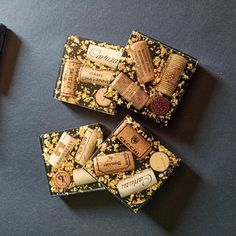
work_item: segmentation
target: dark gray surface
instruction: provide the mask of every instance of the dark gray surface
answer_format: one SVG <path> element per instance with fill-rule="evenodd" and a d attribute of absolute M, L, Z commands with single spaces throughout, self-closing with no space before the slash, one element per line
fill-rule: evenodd
<path fill-rule="evenodd" d="M 235 22 L 236 5 L 234 1 L 82 1 L 35 1 L 0 0 L 0 21 L 8 26 L 15 34 L 9 32 L 4 54 L 0 60 L 0 223 L 1 235 L 173 235 L 236 235 L 235 220 L 236 215 L 235 200 L 236 140 L 235 103 L 236 98 L 235 61 L 236 48 L 235 41 Z M 163 143 L 182 156 L 186 164 L 176 172 L 148 205 L 139 214 L 135 215 L 108 193 L 102 192 L 74 196 L 63 199 L 50 197 L 40 151 L 38 136 L 42 133 L 97 122 L 103 122 L 110 130 L 116 126 L 127 112 L 123 109 L 119 110 L 119 114 L 115 117 L 64 104 L 53 99 L 52 94 L 66 35 L 72 33 L 98 40 L 121 44 L 125 44 L 133 28 L 160 40 L 199 59 L 201 67 L 195 75 L 187 93 L 172 122 L 168 128 L 161 127 L 153 122 L 136 115 L 134 117 L 159 136 Z"/>

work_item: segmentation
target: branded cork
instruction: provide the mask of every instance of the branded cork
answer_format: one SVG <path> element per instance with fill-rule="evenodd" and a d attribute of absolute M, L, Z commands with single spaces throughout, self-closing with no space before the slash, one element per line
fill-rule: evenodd
<path fill-rule="evenodd" d="M 99 134 L 97 131 L 90 128 L 88 128 L 85 133 L 80 145 L 76 153 L 75 157 L 75 161 L 81 165 L 84 166 L 84 165 L 90 158 L 94 151 L 95 150 L 97 141 Z"/>
<path fill-rule="evenodd" d="M 117 184 L 117 188 L 121 197 L 123 198 L 128 196 L 131 194 L 140 192 L 148 188 L 157 183 L 157 180 L 155 175 L 152 169 L 150 168 L 148 168 L 139 173 L 136 174 L 132 177 L 122 180 Z"/>
<path fill-rule="evenodd" d="M 107 155 L 98 156 L 93 159 L 95 172 L 97 176 L 101 176 L 107 174 L 113 174 L 126 171 L 133 170 L 135 167 L 132 153 L 129 151 L 124 151 L 126 152 L 115 153 Z"/>
<path fill-rule="evenodd" d="M 123 98 L 129 102 L 131 102 L 134 107 L 138 110 L 142 109 L 148 101 L 149 100 L 149 96 L 140 86 L 135 83 L 130 79 L 123 73 L 120 73 L 111 84 L 111 88 L 117 91 Z"/>
<path fill-rule="evenodd" d="M 98 181 L 94 178 L 86 171 L 82 168 L 78 168 L 80 169 L 74 169 L 72 174 L 73 176 L 73 180 L 76 186 L 80 186 L 82 185 L 89 184 L 97 182 Z"/>
<path fill-rule="evenodd" d="M 70 185 L 71 181 L 71 178 L 69 173 L 65 171 L 61 170 L 60 170 L 54 174 L 53 177 L 53 181 L 56 186 L 60 188 L 66 188 Z"/>
<path fill-rule="evenodd" d="M 153 113 L 159 116 L 165 115 L 169 110 L 170 108 L 170 103 L 168 98 L 162 96 L 158 96 L 154 98 L 150 104 L 150 108 Z"/>
<path fill-rule="evenodd" d="M 77 81 L 81 64 L 78 60 L 72 59 L 74 60 L 66 59 L 64 63 L 63 71 L 62 76 L 61 89 L 60 94 L 64 96 L 70 96 L 74 97 L 76 95 L 77 85 Z"/>
<path fill-rule="evenodd" d="M 58 168 L 66 158 L 66 156 L 70 153 L 77 142 L 77 140 L 65 132 L 64 131 L 60 138 L 48 161 L 53 167 Z"/>
<path fill-rule="evenodd" d="M 122 142 L 136 157 L 137 155 L 137 159 L 140 160 L 144 159 L 151 151 L 152 150 L 152 146 L 150 142 L 149 142 L 140 134 L 129 124 L 125 121 L 117 128 L 117 129 L 114 133 L 114 134 L 118 140 Z"/>
<path fill-rule="evenodd" d="M 87 51 L 87 58 L 92 61 L 95 62 L 97 62 L 112 68 L 115 70 L 120 60 L 122 53 L 123 52 L 112 49 L 99 46 L 90 44 Z"/>
<path fill-rule="evenodd" d="M 139 83 L 144 84 L 151 81 L 155 79 L 154 69 L 152 60 L 149 48 L 148 49 L 148 45 L 146 41 L 139 41 L 131 45 L 131 55 L 135 63 L 135 67 L 137 74 L 137 76 Z"/>
<path fill-rule="evenodd" d="M 80 82 L 88 83 L 98 85 L 105 86 L 109 85 L 110 82 L 113 74 L 113 71 L 103 70 L 99 70 L 93 69 L 87 66 L 83 66 L 85 65 L 81 66 L 79 73 L 79 79 L 78 77 L 79 82 Z"/>
<path fill-rule="evenodd" d="M 157 87 L 157 91 L 158 91 L 168 96 L 172 96 L 172 95 L 175 91 L 181 77 L 181 76 L 185 69 L 186 65 L 188 61 L 186 58 L 180 55 L 176 54 L 171 54 L 168 59 L 165 67 L 162 72 L 160 76 L 160 82 Z"/>

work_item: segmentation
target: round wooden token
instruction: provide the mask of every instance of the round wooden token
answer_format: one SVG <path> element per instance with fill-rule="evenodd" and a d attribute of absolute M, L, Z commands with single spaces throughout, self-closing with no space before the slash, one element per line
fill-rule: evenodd
<path fill-rule="evenodd" d="M 54 174 L 53 179 L 56 186 L 60 188 L 64 188 L 68 187 L 71 182 L 71 177 L 69 173 L 65 171 L 61 170 L 60 170 Z"/>
<path fill-rule="evenodd" d="M 154 99 L 151 103 L 150 106 L 152 112 L 157 115 L 160 116 L 164 115 L 169 111 L 170 107 L 170 103 L 168 98 L 161 96 L 159 96 L 155 98 Z"/>
<path fill-rule="evenodd" d="M 165 153 L 161 152 L 156 152 L 151 156 L 150 161 L 150 165 L 152 169 L 156 171 L 161 172 L 165 171 L 169 166 L 169 159 L 167 155 Z"/>
<path fill-rule="evenodd" d="M 95 97 L 96 101 L 98 104 L 99 105 L 105 107 L 109 106 L 111 104 L 111 100 L 105 97 L 104 98 L 104 93 L 108 90 L 105 88 L 101 88 L 96 92 Z"/>

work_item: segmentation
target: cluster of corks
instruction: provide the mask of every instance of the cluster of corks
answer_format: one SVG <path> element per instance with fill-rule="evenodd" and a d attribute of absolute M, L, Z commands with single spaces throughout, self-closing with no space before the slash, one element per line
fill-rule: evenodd
<path fill-rule="evenodd" d="M 159 123 L 164 123 L 165 127 L 167 125 L 179 103 L 185 91 L 189 81 L 197 66 L 197 60 L 192 57 L 151 38 L 139 32 L 133 31 L 119 63 L 117 69 L 113 75 L 113 81 L 110 85 L 108 90 L 105 96 L 113 99 L 116 103 L 154 120 Z"/>
<path fill-rule="evenodd" d="M 63 55 L 56 85 L 54 92 L 54 98 L 65 102 L 74 104 L 109 114 L 114 115 L 116 111 L 116 103 L 110 99 L 103 96 L 106 91 L 119 58 L 122 54 L 123 48 L 120 46 L 88 39 L 73 35 L 70 35 L 65 43 Z M 109 54 L 112 55 L 110 58 Z"/>
<path fill-rule="evenodd" d="M 139 124 L 129 116 L 127 116 L 117 128 L 101 145 L 93 156 L 91 160 L 86 162 L 85 169 L 113 194 L 129 207 L 132 211 L 137 212 L 170 175 L 175 167 L 179 166 L 181 159 L 165 147 Z M 125 171 L 120 171 L 122 167 L 128 169 Z M 135 158 L 130 159 L 127 155 L 131 155 Z M 122 157 L 126 154 L 126 158 Z"/>
<path fill-rule="evenodd" d="M 101 185 L 95 181 L 89 181 L 93 183 L 78 185 L 74 181 L 73 171 L 78 170 L 82 170 L 81 165 L 75 161 L 75 157 L 87 130 L 91 129 L 97 132 L 98 136 L 96 144 L 96 148 L 101 144 L 103 140 L 103 136 L 102 131 L 100 126 L 95 124 L 96 125 L 89 125 L 83 126 L 79 128 L 71 129 L 49 133 L 44 134 L 40 136 L 40 139 L 43 159 L 45 166 L 49 187 L 51 195 L 56 196 L 60 196 L 74 194 L 80 192 L 85 192 L 99 190 L 101 189 Z M 56 152 L 55 148 L 58 148 L 58 152 L 65 148 L 70 148 L 69 152 L 61 162 L 60 164 L 58 163 L 52 162 L 52 157 Z M 70 147 L 66 147 L 63 143 L 58 147 L 59 142 L 64 136 L 71 139 Z"/>

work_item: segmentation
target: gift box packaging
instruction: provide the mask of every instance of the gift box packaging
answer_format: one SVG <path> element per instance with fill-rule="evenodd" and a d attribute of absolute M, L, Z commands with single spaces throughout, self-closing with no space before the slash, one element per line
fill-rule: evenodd
<path fill-rule="evenodd" d="M 99 147 L 90 160 L 87 161 L 84 168 L 116 197 L 136 213 L 159 188 L 163 184 L 173 171 L 175 167 L 179 166 L 181 159 L 176 155 L 161 144 L 159 140 L 146 130 L 130 116 L 126 116 L 124 120 L 120 124 L 104 142 Z"/>
<path fill-rule="evenodd" d="M 113 76 L 113 78 L 108 90 L 105 94 L 106 98 L 111 98 L 120 105 L 132 110 L 167 126 L 185 91 L 192 75 L 196 69 L 198 61 L 194 58 L 184 53 L 145 35 L 139 32 L 133 31 L 130 37 L 123 53 L 117 69 Z"/>
<path fill-rule="evenodd" d="M 7 29 L 6 26 L 0 23 L 0 55 L 2 51 L 5 38 Z"/>
<path fill-rule="evenodd" d="M 96 180 L 83 169 L 85 163 L 103 141 L 103 136 L 102 127 L 98 124 L 94 124 L 90 125 L 87 125 L 76 128 L 53 132 L 40 135 L 40 140 L 42 152 L 42 155 L 45 166 L 48 183 L 51 195 L 56 196 L 61 196 L 100 190 L 104 189 Z"/>
<path fill-rule="evenodd" d="M 73 35 L 69 35 L 65 44 L 57 81 L 54 93 L 54 98 L 64 102 L 78 105 L 87 108 L 113 115 L 116 113 L 116 103 L 110 99 L 105 97 L 104 95 L 110 82 L 113 73 L 116 69 L 124 49 L 120 46 L 88 39 Z"/>

